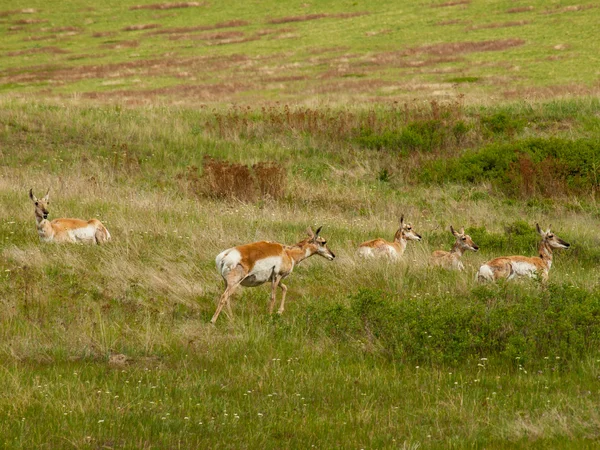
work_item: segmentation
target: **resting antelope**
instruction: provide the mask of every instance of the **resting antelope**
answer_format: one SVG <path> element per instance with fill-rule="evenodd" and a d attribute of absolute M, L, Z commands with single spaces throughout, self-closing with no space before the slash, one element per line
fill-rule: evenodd
<path fill-rule="evenodd" d="M 403 214 L 400 219 L 400 225 L 398 230 L 396 232 L 392 243 L 381 238 L 379 238 L 364 242 L 360 245 L 357 251 L 358 255 L 367 258 L 382 256 L 388 257 L 395 260 L 402 256 L 406 248 L 407 240 L 420 241 L 422 236 L 414 232 L 412 225 L 409 223 L 404 223 Z"/>
<path fill-rule="evenodd" d="M 503 278 L 510 280 L 515 278 L 524 276 L 533 277 L 540 276 L 542 281 L 546 282 L 548 278 L 548 273 L 551 266 L 553 257 L 552 253 L 554 248 L 569 248 L 570 244 L 559 238 L 548 229 L 544 232 L 536 223 L 536 230 L 541 237 L 541 241 L 538 247 L 539 257 L 511 256 L 495 258 L 487 262 L 480 267 L 477 275 L 478 281 L 494 281 Z"/>
<path fill-rule="evenodd" d="M 480 249 L 473 241 L 470 236 L 464 233 L 464 228 L 462 228 L 459 233 L 450 226 L 451 233 L 455 236 L 456 240 L 452 249 L 450 252 L 439 250 L 433 252 L 430 260 L 433 265 L 440 266 L 448 269 L 452 269 L 461 271 L 464 270 L 464 265 L 460 259 L 464 252 L 468 250 L 476 252 Z"/>
<path fill-rule="evenodd" d="M 35 214 L 38 234 L 42 242 L 61 242 L 77 243 L 79 242 L 97 244 L 107 242 L 111 237 L 109 232 L 99 220 L 93 219 L 86 221 L 78 219 L 66 218 L 61 218 L 48 221 L 49 189 L 44 197 L 39 199 L 34 195 L 31 188 L 29 192 L 30 199 L 35 203 Z"/>
<path fill-rule="evenodd" d="M 222 309 L 226 305 L 231 312 L 229 299 L 239 285 L 253 287 L 261 285 L 268 281 L 271 281 L 271 295 L 269 309 L 269 313 L 272 313 L 276 298 L 276 290 L 279 285 L 282 291 L 282 298 L 278 311 L 279 315 L 283 313 L 287 287 L 281 281 L 291 273 L 296 264 L 313 255 L 317 254 L 331 260 L 335 258 L 334 253 L 329 250 L 325 239 L 319 235 L 322 226 L 315 232 L 309 227 L 307 231 L 309 237 L 294 245 L 289 246 L 274 242 L 263 241 L 242 245 L 225 250 L 217 255 L 215 262 L 218 270 L 225 282 L 225 290 L 221 296 L 216 310 L 210 322 L 215 323 Z"/>

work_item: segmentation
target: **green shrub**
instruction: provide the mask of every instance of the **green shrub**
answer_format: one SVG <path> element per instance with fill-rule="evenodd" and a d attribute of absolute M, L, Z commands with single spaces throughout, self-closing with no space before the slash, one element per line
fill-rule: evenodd
<path fill-rule="evenodd" d="M 591 354 L 596 355 L 600 346 L 600 290 L 589 291 L 567 285 L 551 285 L 545 290 L 531 289 L 527 290 L 518 285 L 505 284 L 479 286 L 464 294 L 449 294 L 407 299 L 400 295 L 377 290 L 363 289 L 350 298 L 350 306 L 336 305 L 325 309 L 313 308 L 308 313 L 315 330 L 346 342 L 351 338 L 362 343 L 361 350 L 378 353 L 387 358 L 408 364 L 463 364 L 465 360 L 492 359 L 498 362 L 514 363 L 517 357 L 520 364 L 528 363 L 531 367 L 547 365 L 547 358 L 560 358 L 567 363 Z"/>
<path fill-rule="evenodd" d="M 500 134 L 504 134 L 511 136 L 523 130 L 525 124 L 525 120 L 515 117 L 504 112 L 499 112 L 488 116 L 483 116 L 480 120 L 483 128 L 488 131 L 496 135 Z"/>
<path fill-rule="evenodd" d="M 532 138 L 508 144 L 493 144 L 476 150 L 470 151 L 459 157 L 448 159 L 438 159 L 429 163 L 419 175 L 421 181 L 442 183 L 447 182 L 472 183 L 491 182 L 499 189 L 510 196 L 521 196 L 526 197 L 537 196 L 548 197 L 575 194 L 594 194 L 600 188 L 600 141 L 583 139 L 573 141 L 555 138 Z"/>

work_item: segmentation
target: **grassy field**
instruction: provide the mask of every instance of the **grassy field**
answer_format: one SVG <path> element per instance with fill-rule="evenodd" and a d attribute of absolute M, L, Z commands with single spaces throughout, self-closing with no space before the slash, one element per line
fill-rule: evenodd
<path fill-rule="evenodd" d="M 31 0 L 26 3 L 9 1 L 0 12 L 0 32 L 4 38 L 0 52 L 0 89 L 5 92 L 67 98 L 147 104 L 158 101 L 192 103 L 300 101 L 304 103 L 401 100 L 410 99 L 453 98 L 462 93 L 472 102 L 493 103 L 507 99 L 542 98 L 573 94 L 597 94 L 600 45 L 594 31 L 600 17 L 598 5 L 576 1 L 459 1 L 405 2 L 400 6 L 386 1 L 266 2 L 194 2 L 139 4 L 134 1 L 108 1 L 94 6 L 87 0 L 49 5 L 39 0 Z"/>
<path fill-rule="evenodd" d="M 195 2 L 138 8 L 136 2 L 73 2 L 52 4 L 35 1 L 4 6 L 0 14 L 0 315 L 0 447 L 13 448 L 597 448 L 600 444 L 600 230 L 597 198 L 600 187 L 600 102 L 598 98 L 598 41 L 592 31 L 600 10 L 594 4 L 498 1 L 410 2 L 398 8 L 386 2 L 252 3 Z M 299 265 L 285 283 L 290 287 L 284 315 L 267 315 L 268 287 L 241 289 L 233 299 L 233 318 L 222 314 L 215 327 L 209 324 L 223 286 L 213 259 L 223 248 L 264 239 L 292 244 L 304 238 L 306 226 L 319 227 L 337 257 L 333 263 L 316 256 Z M 556 251 L 548 285 L 532 280 L 484 285 L 475 282 L 476 268 L 494 256 L 537 253 L 536 222 L 572 244 L 570 250 Z M 41 196 L 50 188 L 50 217 L 99 218 L 112 233 L 112 242 L 103 246 L 40 244 L 29 189 Z M 424 241 L 410 242 L 402 261 L 363 261 L 354 254 L 360 242 L 377 237 L 392 239 L 402 214 Z M 464 255 L 465 272 L 456 273 L 429 266 L 430 252 L 453 246 L 449 226 L 465 227 L 481 251 Z"/>

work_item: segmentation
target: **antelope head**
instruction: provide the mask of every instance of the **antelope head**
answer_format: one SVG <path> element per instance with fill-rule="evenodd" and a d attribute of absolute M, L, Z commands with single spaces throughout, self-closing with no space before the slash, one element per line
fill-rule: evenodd
<path fill-rule="evenodd" d="M 470 236 L 464 233 L 464 227 L 459 231 L 454 230 L 454 228 L 450 225 L 450 229 L 456 240 L 456 244 L 463 250 L 470 250 L 476 252 L 479 250 L 479 247 L 475 244 Z"/>
<path fill-rule="evenodd" d="M 47 219 L 49 214 L 48 208 L 49 202 L 49 188 L 46 194 L 42 199 L 38 199 L 33 193 L 32 189 L 30 189 L 29 194 L 30 199 L 34 202 L 35 206 L 35 214 L 36 218 L 40 221 Z"/>
<path fill-rule="evenodd" d="M 307 230 L 308 237 L 307 244 L 311 250 L 313 254 L 315 253 L 326 258 L 331 261 L 335 258 L 335 254 L 327 247 L 327 241 L 322 237 L 319 234 L 322 228 L 323 227 L 319 227 L 314 233 L 311 227 L 308 227 Z"/>
<path fill-rule="evenodd" d="M 536 222 L 536 229 L 538 233 L 542 238 L 542 242 L 552 248 L 561 248 L 566 249 L 570 247 L 570 244 L 560 238 L 550 231 L 550 227 L 544 232 Z"/>
<path fill-rule="evenodd" d="M 412 224 L 404 222 L 404 217 L 402 214 L 399 224 L 399 228 L 395 235 L 395 240 L 399 240 L 403 238 L 407 240 L 417 241 L 421 241 L 422 237 L 414 231 Z"/>

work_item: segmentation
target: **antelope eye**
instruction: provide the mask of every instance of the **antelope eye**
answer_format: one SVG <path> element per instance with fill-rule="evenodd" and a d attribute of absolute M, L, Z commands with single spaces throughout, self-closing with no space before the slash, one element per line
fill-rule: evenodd
<path fill-rule="evenodd" d="M 462 237 L 462 240 L 465 241 L 466 241 L 466 237 Z"/>
<path fill-rule="evenodd" d="M 38 202 L 35 202 L 35 205 L 38 206 Z"/>
<path fill-rule="evenodd" d="M 321 245 L 325 246 L 323 245 L 326 245 L 326 241 L 322 241 L 321 244 Z"/>

